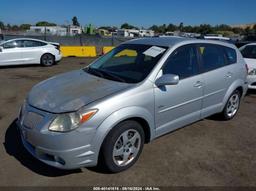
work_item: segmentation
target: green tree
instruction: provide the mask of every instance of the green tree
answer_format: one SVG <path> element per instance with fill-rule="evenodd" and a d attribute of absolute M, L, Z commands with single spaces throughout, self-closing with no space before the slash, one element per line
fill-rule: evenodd
<path fill-rule="evenodd" d="M 75 26 L 80 26 L 80 22 L 79 24 L 78 19 L 75 15 L 72 19 L 72 24 Z"/>
<path fill-rule="evenodd" d="M 216 25 L 214 28 L 215 31 L 232 31 L 232 27 L 229 27 L 231 26 L 224 24 L 220 24 L 222 25 Z"/>
<path fill-rule="evenodd" d="M 256 30 L 256 23 L 253 27 L 254 30 Z"/>
<path fill-rule="evenodd" d="M 179 26 L 179 30 L 182 31 L 183 31 L 184 25 L 182 21 Z"/>
<path fill-rule="evenodd" d="M 28 24 L 22 24 L 19 26 L 20 30 L 26 30 L 30 29 L 30 26 L 32 25 Z"/>
<path fill-rule="evenodd" d="M 167 31 L 171 31 L 172 32 L 177 30 L 179 28 L 175 25 L 170 23 L 167 27 Z"/>
<path fill-rule="evenodd" d="M 51 23 L 46 21 L 39 21 L 41 22 L 37 22 L 36 25 L 37 26 L 56 26 L 56 24 L 55 23 Z"/>
<path fill-rule="evenodd" d="M 211 25 L 207 24 L 201 24 L 199 27 L 199 31 L 198 32 L 204 35 L 214 33 L 214 31 Z"/>
<path fill-rule="evenodd" d="M 15 25 L 11 26 L 11 29 L 15 31 L 18 31 L 19 30 L 19 26 Z"/>
<path fill-rule="evenodd" d="M 8 30 L 12 29 L 11 28 L 11 25 L 9 24 L 8 24 L 4 27 Z"/>
<path fill-rule="evenodd" d="M 183 29 L 184 32 L 189 32 L 190 33 L 194 32 L 194 27 L 193 27 L 189 25 L 188 26 L 184 26 Z"/>
<path fill-rule="evenodd" d="M 159 26 L 159 33 L 162 33 L 163 34 L 167 32 L 167 29 L 166 24 L 162 24 L 164 25 Z"/>
<path fill-rule="evenodd" d="M 244 29 L 238 27 L 234 27 L 233 29 L 232 27 L 232 31 L 236 34 L 243 34 L 244 33 Z"/>
<path fill-rule="evenodd" d="M 158 26 L 156 25 L 154 25 L 150 27 L 149 30 L 154 30 L 152 31 L 158 32 Z"/>
<path fill-rule="evenodd" d="M 5 27 L 4 23 L 1 21 L 0 22 L 0 29 L 4 29 Z"/>
<path fill-rule="evenodd" d="M 138 27 L 136 27 L 127 23 L 125 23 L 121 25 L 121 29 L 138 29 Z"/>
<path fill-rule="evenodd" d="M 246 27 L 245 30 L 245 34 L 247 35 L 251 33 L 251 28 L 250 27 Z"/>

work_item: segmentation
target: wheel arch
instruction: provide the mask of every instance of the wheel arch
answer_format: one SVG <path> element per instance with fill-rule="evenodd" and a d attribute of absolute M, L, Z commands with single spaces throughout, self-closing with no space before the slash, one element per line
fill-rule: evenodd
<path fill-rule="evenodd" d="M 226 92 L 226 93 L 223 99 L 222 110 L 223 110 L 229 98 L 234 91 L 237 90 L 241 93 L 241 98 L 245 93 L 246 89 L 244 87 L 244 81 L 242 80 L 236 80 L 228 89 Z"/>
<path fill-rule="evenodd" d="M 125 121 L 132 120 L 138 122 L 142 127 L 144 131 L 145 135 L 145 143 L 149 143 L 155 136 L 155 133 L 154 118 L 146 109 L 133 106 L 135 107 L 132 107 L 124 108 L 113 113 L 103 121 L 99 127 L 97 129 L 95 137 L 92 144 L 93 145 L 95 146 L 95 155 L 97 162 L 99 159 L 99 154 L 105 139 L 112 129 L 114 128 L 119 124 Z"/>
<path fill-rule="evenodd" d="M 49 52 L 45 52 L 41 55 L 40 60 L 40 64 L 42 64 L 42 57 L 45 55 L 49 54 L 53 56 L 54 58 L 54 64 L 56 62 L 56 58 L 55 55 Z"/>

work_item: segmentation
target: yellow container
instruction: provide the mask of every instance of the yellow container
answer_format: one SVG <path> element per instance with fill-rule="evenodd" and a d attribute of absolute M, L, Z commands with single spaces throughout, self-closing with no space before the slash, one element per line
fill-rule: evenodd
<path fill-rule="evenodd" d="M 94 46 L 61 46 L 60 49 L 63 56 L 64 57 L 68 57 L 72 56 L 79 57 L 95 57 L 97 56 L 96 51 L 96 47 Z"/>

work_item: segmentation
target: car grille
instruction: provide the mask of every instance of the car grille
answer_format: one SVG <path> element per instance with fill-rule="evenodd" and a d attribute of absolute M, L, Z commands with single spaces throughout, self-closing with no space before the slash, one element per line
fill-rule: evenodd
<path fill-rule="evenodd" d="M 23 123 L 24 126 L 31 129 L 35 128 L 43 121 L 44 117 L 44 116 L 41 115 L 33 112 L 26 112 L 28 113 L 24 114 Z"/>

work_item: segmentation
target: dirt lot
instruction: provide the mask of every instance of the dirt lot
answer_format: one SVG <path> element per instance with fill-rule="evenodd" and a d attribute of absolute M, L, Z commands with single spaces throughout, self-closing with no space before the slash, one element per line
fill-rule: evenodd
<path fill-rule="evenodd" d="M 87 186 L 100 185 L 104 186 L 111 185 L 136 185 L 169 186 L 256 186 L 256 96 L 256 92 L 251 92 L 245 99 L 241 106 L 239 114 L 232 121 L 226 122 L 213 119 L 206 119 L 162 137 L 145 146 L 142 154 L 136 165 L 127 171 L 117 174 L 106 174 L 95 169 L 86 169 L 70 171 L 66 171 L 58 170 L 43 164 L 35 159 L 26 152 L 22 147 L 13 122 L 17 116 L 19 108 L 27 93 L 33 85 L 56 74 L 72 70 L 82 68 L 93 60 L 88 59 L 68 58 L 61 61 L 59 65 L 48 68 L 39 66 L 19 67 L 12 67 L 0 68 L 0 140 L 2 144 L 0 147 L 0 186 Z"/>

